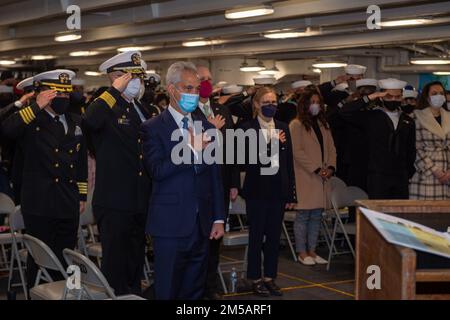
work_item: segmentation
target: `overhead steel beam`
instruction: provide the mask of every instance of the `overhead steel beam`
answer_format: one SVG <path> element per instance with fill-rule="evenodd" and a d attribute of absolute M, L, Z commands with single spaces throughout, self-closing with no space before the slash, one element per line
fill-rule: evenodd
<path fill-rule="evenodd" d="M 13 51 L 32 48 L 45 47 L 53 50 L 74 51 L 69 47 L 76 47 L 82 50 L 131 44 L 139 45 L 154 44 L 161 42 L 180 41 L 198 37 L 214 38 L 238 36 L 249 33 L 259 33 L 279 28 L 301 28 L 309 25 L 314 26 L 327 26 L 344 23 L 348 24 L 365 23 L 367 16 L 364 12 L 360 12 L 303 19 L 292 19 L 281 21 L 273 21 L 254 24 L 247 23 L 243 25 L 232 25 L 227 27 L 215 28 L 207 27 L 212 21 L 207 17 L 202 17 L 204 30 L 192 30 L 195 26 L 188 20 L 177 22 L 170 21 L 156 24 L 120 26 L 101 28 L 83 33 L 83 37 L 80 41 L 62 44 L 54 42 L 53 36 L 44 38 L 0 41 L 0 52 Z M 444 3 L 424 5 L 402 8 L 383 9 L 383 19 L 391 19 L 410 16 L 416 16 L 418 11 L 430 15 L 434 12 L 450 12 L 450 0 Z M 162 31 L 178 32 L 178 35 L 168 34 Z M 441 22 L 446 18 L 438 18 L 433 22 Z M 161 30 L 155 27 L 160 26 Z M 181 31 L 186 29 L 190 31 Z"/>
<path fill-rule="evenodd" d="M 319 50 L 332 50 L 348 48 L 359 48 L 367 46 L 386 45 L 398 45 L 417 41 L 423 39 L 429 39 L 431 34 L 436 41 L 442 41 L 450 38 L 450 28 L 445 28 L 430 26 L 431 27 L 413 28 L 409 28 L 406 30 L 376 30 L 358 33 L 333 35 L 295 39 L 263 41 L 257 41 L 249 43 L 227 44 L 210 48 L 203 47 L 197 48 L 180 48 L 161 50 L 156 50 L 145 52 L 143 58 L 147 61 L 154 61 L 174 59 L 198 58 L 212 56 L 239 56 L 259 55 L 276 52 L 316 51 Z M 98 59 L 91 57 L 92 58 L 73 59 L 75 58 L 58 59 L 58 63 L 62 65 L 75 65 L 98 64 Z"/>

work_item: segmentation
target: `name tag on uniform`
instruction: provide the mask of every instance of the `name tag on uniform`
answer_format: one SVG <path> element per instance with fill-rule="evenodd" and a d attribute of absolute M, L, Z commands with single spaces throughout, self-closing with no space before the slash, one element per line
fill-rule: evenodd
<path fill-rule="evenodd" d="M 78 126 L 76 126 L 75 129 L 75 136 L 80 136 L 82 135 L 82 131 L 80 127 Z"/>
<path fill-rule="evenodd" d="M 119 118 L 118 120 L 118 124 L 123 125 L 129 125 L 130 123 L 130 119 L 124 118 Z"/>

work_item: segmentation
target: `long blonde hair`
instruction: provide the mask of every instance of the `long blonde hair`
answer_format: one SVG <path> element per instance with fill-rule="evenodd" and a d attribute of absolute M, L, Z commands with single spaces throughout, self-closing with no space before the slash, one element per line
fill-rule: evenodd
<path fill-rule="evenodd" d="M 269 93 L 273 93 L 276 97 L 276 92 L 274 88 L 270 87 L 262 87 L 258 89 L 253 97 L 252 102 L 253 113 L 253 117 L 256 117 L 257 113 L 257 110 L 255 106 L 255 102 L 257 102 L 259 103 L 263 96 Z"/>

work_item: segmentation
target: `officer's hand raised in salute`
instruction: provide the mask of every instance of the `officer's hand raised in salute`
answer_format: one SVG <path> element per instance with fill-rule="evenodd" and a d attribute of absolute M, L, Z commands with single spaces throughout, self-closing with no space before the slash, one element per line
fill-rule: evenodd
<path fill-rule="evenodd" d="M 132 79 L 132 74 L 130 73 L 125 73 L 125 74 L 119 77 L 113 81 L 112 86 L 120 92 L 123 92 L 126 88 L 128 84 Z"/>
<path fill-rule="evenodd" d="M 39 93 L 36 99 L 36 102 L 40 109 L 43 109 L 50 104 L 50 103 L 56 96 L 56 91 L 54 90 L 47 90 L 40 93 Z"/>

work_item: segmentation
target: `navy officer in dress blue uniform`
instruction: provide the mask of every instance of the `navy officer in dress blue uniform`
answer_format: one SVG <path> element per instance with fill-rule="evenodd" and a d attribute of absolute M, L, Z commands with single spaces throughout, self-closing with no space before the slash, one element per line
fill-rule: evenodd
<path fill-rule="evenodd" d="M 87 192 L 87 157 L 85 140 L 81 126 L 81 119 L 78 115 L 67 112 L 69 105 L 69 95 L 72 90 L 71 80 L 75 75 L 74 71 L 59 69 L 38 74 L 34 78 L 34 86 L 38 93 L 36 101 L 14 113 L 3 122 L 2 126 L 4 134 L 18 142 L 22 155 L 21 208 L 27 233 L 38 238 L 48 245 L 55 253 L 60 261 L 64 263 L 62 252 L 64 248 L 74 248 L 76 244 L 79 216 L 84 210 Z M 32 259 L 28 259 L 28 285 L 33 286 L 37 268 Z M 53 280 L 61 278 L 60 274 L 52 274 Z"/>
<path fill-rule="evenodd" d="M 200 81 L 196 68 L 191 62 L 177 62 L 170 66 L 167 75 L 167 89 L 170 96 L 170 106 L 158 116 L 146 122 L 142 127 L 142 136 L 144 140 L 144 154 L 145 164 L 151 176 L 153 185 L 146 231 L 152 236 L 155 261 L 155 295 L 157 299 L 199 299 L 203 296 L 208 265 L 208 254 L 209 240 L 222 238 L 224 231 L 224 197 L 220 169 L 217 164 L 207 164 L 203 162 L 183 161 L 180 165 L 172 156 L 172 150 L 180 143 L 189 143 L 190 148 L 184 149 L 189 159 L 200 159 L 205 147 L 204 134 L 200 128 L 215 130 L 213 125 L 208 122 L 204 116 L 198 116 L 192 113 L 198 106 Z M 181 133 L 181 142 L 171 140 L 172 134 Z M 193 143 L 196 136 L 200 143 Z M 196 120 L 197 126 L 193 125 Z"/>
<path fill-rule="evenodd" d="M 146 66 L 139 51 L 129 51 L 117 55 L 106 61 L 99 67 L 100 71 L 108 74 L 111 86 L 96 99 L 87 109 L 84 115 L 84 123 L 89 132 L 92 142 L 96 163 L 96 179 L 93 197 L 93 205 L 94 215 L 99 228 L 102 247 L 102 262 L 101 269 L 110 284 L 115 290 L 116 294 L 141 294 L 141 278 L 143 274 L 145 247 L 145 225 L 150 187 L 150 181 L 143 166 L 142 142 L 139 133 L 139 127 L 147 118 L 147 114 L 137 99 L 142 89 Z"/>

